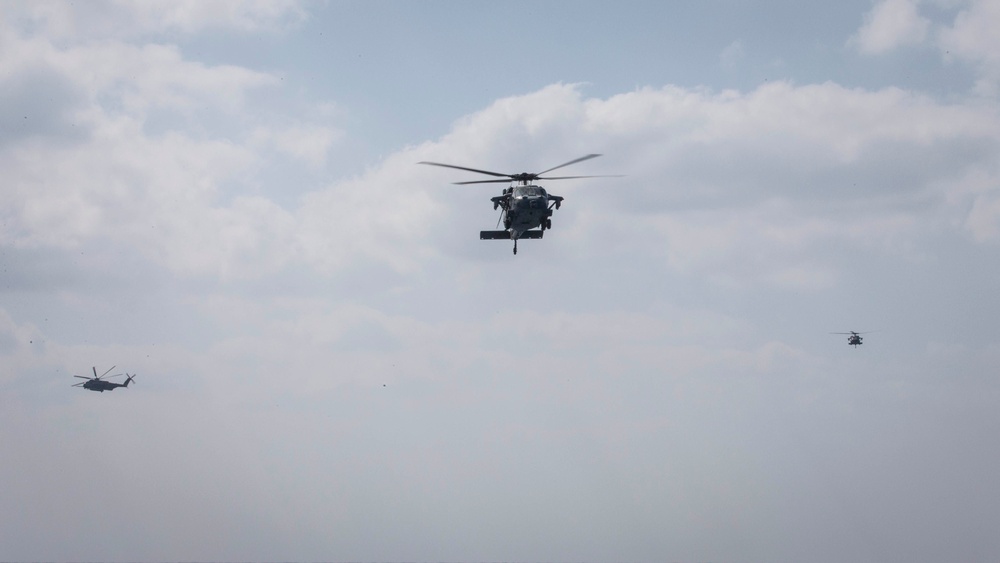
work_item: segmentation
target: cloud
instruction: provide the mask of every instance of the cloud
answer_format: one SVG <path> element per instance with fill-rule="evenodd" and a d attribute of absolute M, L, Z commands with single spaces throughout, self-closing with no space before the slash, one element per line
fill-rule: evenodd
<path fill-rule="evenodd" d="M 34 109 L 45 109 L 27 117 L 27 125 L 60 119 L 64 131 L 75 126 L 81 131 L 93 121 L 110 117 L 126 116 L 144 121 L 156 116 L 155 112 L 167 113 L 172 117 L 207 119 L 220 114 L 231 116 L 241 113 L 249 92 L 278 85 L 280 81 L 272 75 L 232 65 L 209 65 L 185 59 L 176 45 L 150 43 L 138 45 L 107 39 L 63 46 L 37 35 L 22 36 L 6 32 L 0 36 L 0 43 L 7 54 L 0 62 L 0 81 L 4 86 L 6 100 L 12 109 L 22 112 L 18 119 Z M 26 97 L 25 89 L 30 87 L 34 97 Z M 14 129 L 24 129 L 24 123 Z"/>
<path fill-rule="evenodd" d="M 746 57 L 745 49 L 741 41 L 737 40 L 728 45 L 719 55 L 721 65 L 726 69 L 732 69 L 741 63 Z"/>
<path fill-rule="evenodd" d="M 946 560 L 958 544 L 971 561 L 996 551 L 996 533 L 967 523 L 991 521 L 997 450 L 971 430 L 996 427 L 995 341 L 992 256 L 1000 234 L 1000 122 L 990 98 L 943 100 L 901 88 L 871 89 L 781 81 L 742 91 L 667 85 L 592 97 L 583 85 L 559 83 L 497 100 L 457 120 L 441 137 L 386 150 L 386 156 L 350 176 L 335 168 L 352 139 L 334 123 L 346 113 L 337 102 L 314 103 L 259 68 L 204 63 L 158 34 L 251 29 L 226 10 L 250 10 L 267 27 L 271 4 L 92 4 L 90 9 L 141 22 L 119 35 L 83 30 L 87 9 L 41 3 L 15 6 L 17 29 L 0 31 L 0 101 L 30 117 L 1 116 L 0 148 L 0 377 L 5 393 L 0 439 L 13 462 L 0 465 L 0 505 L 15 507 L 0 516 L 0 542 L 14 560 L 324 560 L 334 551 L 344 560 L 811 559 L 870 559 L 903 549 L 911 559 Z M 565 169 L 566 173 L 625 175 L 543 184 L 566 199 L 544 241 L 526 241 L 515 259 L 506 243 L 479 241 L 476 233 L 498 219 L 489 200 L 503 185 L 452 186 L 479 175 L 416 165 L 425 159 L 505 172 L 537 171 L 594 151 L 604 156 Z M 135 386 L 103 395 L 72 388 L 72 374 L 114 363 L 139 375 Z M 857 351 L 826 331 L 883 329 Z M 33 9 L 52 12 L 33 25 L 66 28 L 52 36 L 23 22 Z"/>
<path fill-rule="evenodd" d="M 982 96 L 995 97 L 1000 89 L 1000 45 L 993 31 L 1000 22 L 1000 8 L 992 0 L 963 0 L 959 2 L 938 3 L 939 15 L 933 19 L 921 13 L 919 0 L 881 0 L 865 17 L 864 24 L 847 43 L 863 53 L 873 55 L 883 54 L 900 48 L 917 46 L 932 41 L 945 61 L 967 63 L 977 75 L 976 85 L 972 93 Z M 951 23 L 944 21 L 943 16 L 953 14 Z"/>
<path fill-rule="evenodd" d="M 715 269 L 712 279 L 827 287 L 836 280 L 835 265 L 813 263 L 808 250 L 791 247 L 803 241 L 883 241 L 882 248 L 901 248 L 914 233 L 915 215 L 873 222 L 868 236 L 844 236 L 857 230 L 816 206 L 821 202 L 867 206 L 873 201 L 916 201 L 932 193 L 947 193 L 961 173 L 995 155 L 996 118 L 985 109 L 943 104 L 899 88 L 868 91 L 825 84 L 798 86 L 780 81 L 748 92 L 650 87 L 604 99 L 585 99 L 579 86 L 559 84 L 526 95 L 507 98 L 461 120 L 441 139 L 399 151 L 363 175 L 303 191 L 298 202 L 276 196 L 283 187 L 262 185 L 255 177 L 277 178 L 300 161 L 321 172 L 342 132 L 292 115 L 247 119 L 248 92 L 278 85 L 272 76 L 236 66 L 209 66 L 186 60 L 175 46 L 105 43 L 59 48 L 38 39 L 5 38 L 21 47 L 0 68 L 12 94 L 46 76 L 52 96 L 35 131 L 22 130 L 21 137 L 46 134 L 46 144 L 0 153 L 8 166 L 14 196 L 6 201 L 8 236 L 16 233 L 17 245 L 72 247 L 104 241 L 131 248 L 169 270 L 187 276 L 216 276 L 227 280 L 274 275 L 286 269 L 302 267 L 329 275 L 360 261 L 402 272 L 477 244 L 473 235 L 460 245 L 454 237 L 455 227 L 472 234 L 484 224 L 471 209 L 478 201 L 473 190 L 449 193 L 442 172 L 414 166 L 418 160 L 433 160 L 507 171 L 512 166 L 538 170 L 590 151 L 608 152 L 603 164 L 585 163 L 586 171 L 628 172 L 629 179 L 601 181 L 628 185 L 629 198 L 598 196 L 589 201 L 613 204 L 600 211 L 571 196 L 569 213 L 556 218 L 569 244 L 601 244 L 590 232 L 613 232 L 628 223 L 666 246 L 656 251 L 671 267 L 694 274 Z M 787 217 L 806 217 L 784 231 L 763 235 L 752 211 L 739 213 L 730 235 L 719 238 L 731 209 L 764 209 L 776 203 L 788 206 Z M 768 265 L 749 278 L 728 258 L 756 236 L 755 244 L 772 250 Z M 994 218 L 987 188 L 967 225 L 987 240 Z M 210 134 L 185 132 L 183 125 L 229 113 L 229 125 Z M 183 117 L 171 130 L 153 135 L 148 126 L 165 113 Z M 701 209 L 697 228 L 682 209 Z M 573 183 L 552 188 L 573 193 Z M 950 198 L 956 207 L 964 195 Z"/>
<path fill-rule="evenodd" d="M 950 195 L 953 201 L 961 201 L 972 207 L 962 223 L 976 241 L 996 243 L 1000 240 L 1000 170 L 994 165 L 971 170 L 957 182 Z"/>
<path fill-rule="evenodd" d="M 978 68 L 980 76 L 976 89 L 980 94 L 995 97 L 1000 91 L 1000 42 L 995 31 L 1000 23 L 1000 5 L 990 0 L 971 0 L 968 7 L 959 11 L 950 27 L 946 27 L 941 30 L 938 37 L 938 45 L 948 59 L 956 59 L 968 61 Z"/>
<path fill-rule="evenodd" d="M 918 44 L 926 40 L 931 20 L 919 14 L 916 0 L 881 0 L 865 16 L 863 25 L 849 42 L 855 45 L 864 54 L 882 54 L 900 47 Z"/>
<path fill-rule="evenodd" d="M 315 168 L 322 168 L 327 161 L 328 153 L 337 141 L 343 138 L 344 132 L 333 128 L 314 125 L 298 125 L 280 129 L 266 128 L 259 128 L 253 134 L 251 142 L 272 147 L 276 150 L 298 159 Z"/>
<path fill-rule="evenodd" d="M 837 285 L 839 264 L 827 254 L 825 259 L 817 257 L 816 248 L 842 242 L 856 248 L 887 252 L 895 251 L 898 240 L 914 237 L 918 227 L 916 218 L 904 216 L 856 216 L 849 219 L 826 218 L 805 216 L 801 209 L 785 201 L 768 201 L 758 206 L 728 210 L 692 211 L 669 214 L 665 217 L 648 221 L 649 229 L 668 242 L 664 248 L 665 258 L 672 267 L 682 272 L 695 273 L 721 285 L 738 287 L 748 283 L 770 285 L 787 289 L 817 291 Z"/>
<path fill-rule="evenodd" d="M 79 141 L 84 127 L 76 128 L 75 118 L 83 106 L 80 88 L 55 69 L 47 65 L 42 64 L 34 66 L 25 65 L 15 69 L 9 69 L 7 74 L 0 79 L 0 106 L 5 108 L 0 120 L 0 145 L 4 145 L 41 139 L 69 142 Z"/>
<path fill-rule="evenodd" d="M 515 120 L 505 132 L 496 119 L 536 104 L 552 123 L 536 130 L 532 138 L 566 138 L 570 147 L 610 148 L 601 169 L 628 173 L 627 179 L 598 181 L 609 188 L 590 192 L 559 185 L 561 195 L 570 194 L 553 236 L 595 250 L 609 234 L 624 230 L 645 243 L 644 250 L 683 270 L 705 274 L 717 266 L 718 279 L 801 284 L 818 288 L 834 282 L 835 264 L 814 262 L 815 245 L 861 245 L 878 252 L 911 254 L 916 242 L 960 211 L 968 200 L 951 198 L 968 171 L 989 165 L 997 151 L 997 118 L 989 109 L 937 102 L 927 97 L 897 89 L 868 91 L 829 84 L 797 86 L 777 82 L 749 92 L 710 92 L 677 88 L 645 89 L 600 100 L 583 100 L 575 87 L 553 87 L 539 93 L 505 101 L 502 114 L 473 116 L 432 149 L 438 154 L 446 143 L 462 155 L 488 132 L 503 139 L 518 129 Z M 435 159 L 461 164 L 489 161 L 498 152 L 484 150 L 482 155 Z M 954 205 L 926 207 L 927 198 L 950 199 Z M 743 256 L 764 261 L 739 269 Z M 559 162 L 557 155 L 531 158 Z M 566 224 L 566 213 L 578 213 Z"/>
<path fill-rule="evenodd" d="M 133 114 L 141 114 L 153 108 L 163 108 L 181 112 L 210 108 L 217 111 L 238 113 L 242 108 L 247 91 L 265 86 L 277 85 L 278 80 L 271 75 L 231 65 L 207 66 L 201 63 L 184 60 L 176 46 L 149 44 L 139 47 L 118 43 L 106 43 L 60 51 L 49 51 L 48 55 L 65 73 L 84 85 L 98 103 L 103 99 L 115 99 L 123 110 Z M 113 105 L 104 109 L 114 111 Z"/>
<path fill-rule="evenodd" d="M 745 93 L 650 87 L 604 99 L 586 99 L 576 85 L 554 85 L 530 94 L 504 99 L 456 123 L 452 131 L 437 141 L 403 149 L 361 175 L 310 189 L 292 206 L 274 201 L 282 186 L 262 186 L 252 178 L 303 161 L 320 170 L 338 132 L 327 127 L 259 125 L 243 137 L 206 139 L 178 131 L 153 136 L 142 129 L 145 100 L 161 100 L 161 94 L 124 93 L 109 80 L 98 82 L 122 99 L 139 95 L 126 116 L 111 114 L 99 107 L 77 112 L 91 130 L 87 142 L 69 147 L 45 146 L 4 154 L 14 189 L 7 201 L 8 233 L 18 233 L 16 245 L 71 247 L 103 241 L 138 250 L 147 259 L 179 274 L 233 280 L 275 275 L 289 268 L 303 268 L 328 276 L 362 264 L 410 273 L 479 243 L 473 234 L 494 220 L 475 189 L 445 187 L 468 176 L 415 165 L 423 159 L 511 172 L 544 168 L 591 151 L 609 152 L 603 160 L 581 164 L 580 172 L 627 172 L 627 178 L 598 181 L 617 188 L 584 195 L 587 182 L 554 184 L 549 189 L 569 196 L 553 233 L 565 244 L 604 247 L 602 233 L 615 233 L 627 225 L 671 268 L 728 283 L 763 283 L 819 289 L 835 284 L 837 264 L 811 258 L 815 244 L 862 245 L 875 252 L 909 252 L 922 231 L 948 221 L 976 196 L 975 218 L 963 222 L 985 242 L 995 220 L 990 179 L 997 173 L 986 165 L 997 154 L 997 117 L 987 108 L 943 103 L 895 88 L 868 91 L 827 84 L 797 86 L 779 81 Z M 229 96 L 207 97 L 215 81 L 247 75 L 236 69 L 202 67 L 207 80 L 167 79 L 188 85 L 185 103 L 208 109 L 223 104 Z M 988 176 L 974 194 L 964 187 L 966 175 L 981 168 Z M 949 205 L 889 212 L 894 206 L 919 204 L 937 196 Z M 764 249 L 754 264 L 740 262 L 751 248 Z M 188 65 L 173 54 L 165 65 Z M 257 85 L 252 79 L 237 87 L 237 92 Z M 95 99 L 105 91 L 92 86 Z"/>
<path fill-rule="evenodd" d="M 27 4 L 6 4 L 2 9 L 3 13 L 19 27 L 34 30 L 51 38 L 82 40 L 98 38 L 105 40 L 109 38 L 128 39 L 144 36 L 171 33 L 191 34 L 208 30 L 235 30 L 241 32 L 275 32 L 295 26 L 305 20 L 306 12 L 297 0 L 264 1 L 260 0 L 224 0 L 201 2 L 195 0 L 132 2 L 121 0 L 101 0 L 81 5 L 53 0 L 41 0 Z"/>
<path fill-rule="evenodd" d="M 288 244 L 286 213 L 271 202 L 232 186 L 247 182 L 262 154 L 244 137 L 238 144 L 217 131 L 214 139 L 179 130 L 207 116 L 230 115 L 230 123 L 239 124 L 246 92 L 276 83 L 269 75 L 234 66 L 209 66 L 185 60 L 176 47 L 159 45 L 137 46 L 114 42 L 62 47 L 35 37 L 25 39 L 4 36 L 16 55 L 0 60 L 0 81 L 10 106 L 19 115 L 8 114 L 0 160 L 9 166 L 0 213 L 7 219 L 0 234 L 14 248 L 83 248 L 109 244 L 112 248 L 136 251 L 176 272 L 196 276 L 208 270 L 229 278 L 242 260 L 268 259 L 254 248 Z M 280 151 L 320 164 L 335 134 L 327 128 L 313 127 L 276 132 L 273 143 Z M 164 115 L 182 116 L 166 132 L 150 133 L 148 124 Z M 271 262 L 282 264 L 284 252 L 268 251 Z M 230 197 L 229 188 L 241 193 Z"/>
<path fill-rule="evenodd" d="M 384 264 L 397 271 L 418 271 L 424 262 L 437 253 L 428 235 L 442 221 L 448 220 L 443 213 L 445 206 L 434 194 L 428 181 L 417 182 L 413 180 L 419 156 L 412 151 L 404 151 L 388 158 L 380 167 L 357 178 L 351 178 L 305 195 L 296 214 L 296 243 L 308 265 L 320 272 L 330 273 L 358 262 Z"/>
<path fill-rule="evenodd" d="M 134 11 L 132 16 L 141 26 L 154 30 L 168 30 L 175 29 L 187 33 L 199 32 L 209 28 L 232 28 L 243 32 L 270 31 L 282 28 L 302 22 L 306 17 L 306 12 L 298 0 L 227 0 L 208 2 L 193 0 L 172 1 L 168 0 L 155 0 L 137 4 L 126 1 L 115 2 L 119 7 Z"/>

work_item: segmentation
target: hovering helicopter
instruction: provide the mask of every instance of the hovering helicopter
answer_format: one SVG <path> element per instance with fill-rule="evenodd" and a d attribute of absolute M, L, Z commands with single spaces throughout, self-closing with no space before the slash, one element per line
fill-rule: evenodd
<path fill-rule="evenodd" d="M 857 332 L 851 331 L 849 332 L 835 332 L 830 334 L 838 334 L 849 335 L 848 340 L 848 344 L 855 347 L 863 344 L 862 338 L 861 334 L 868 334 L 868 332 L 859 333 Z"/>
<path fill-rule="evenodd" d="M 564 198 L 547 193 L 542 187 L 533 183 L 537 180 L 555 180 L 617 176 L 578 176 L 544 177 L 542 175 L 563 167 L 600 156 L 599 154 L 590 154 L 537 173 L 506 174 L 434 162 L 423 161 L 418 164 L 431 165 L 462 170 L 499 177 L 504 179 L 455 182 L 456 185 L 491 183 L 510 183 L 515 184 L 504 189 L 502 195 L 491 198 L 495 210 L 501 208 L 501 214 L 496 227 L 503 221 L 504 230 L 481 231 L 480 236 L 481 240 L 514 240 L 513 254 L 517 255 L 517 240 L 522 239 L 542 239 L 545 230 L 553 228 L 551 218 L 555 210 L 559 209 Z"/>
<path fill-rule="evenodd" d="M 116 367 L 114 366 L 102 374 L 101 376 L 97 376 L 96 371 L 96 367 L 92 367 L 94 375 L 94 378 L 76 375 L 74 377 L 88 380 L 71 386 L 81 386 L 85 389 L 101 392 L 108 391 L 112 391 L 116 388 L 121 387 L 127 387 L 133 380 L 135 375 L 124 374 L 128 377 L 124 383 L 118 383 L 107 381 L 103 379 L 106 375 Z M 109 377 L 117 377 L 123 374 L 117 374 Z"/>

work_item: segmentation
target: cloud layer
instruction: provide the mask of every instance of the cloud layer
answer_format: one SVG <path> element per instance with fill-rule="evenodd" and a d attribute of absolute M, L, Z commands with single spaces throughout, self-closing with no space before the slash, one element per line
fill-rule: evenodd
<path fill-rule="evenodd" d="M 499 99 L 456 119 L 444 135 L 390 150 L 373 166 L 344 174 L 334 163 L 353 139 L 337 102 L 310 96 L 275 71 L 201 60 L 174 40 L 205 32 L 280 34 L 308 17 L 299 5 L 248 2 L 101 4 L 100 14 L 56 2 L 6 8 L 0 39 L 0 157 L 0 382 L 4 396 L 0 435 L 9 463 L 0 464 L 0 501 L 0 560 L 877 560 L 982 560 L 1000 549 L 990 523 L 997 518 L 998 406 L 995 255 L 1000 235 L 1000 115 L 983 86 L 991 82 L 992 46 L 973 17 L 991 18 L 989 2 L 964 3 L 949 26 L 923 15 L 924 4 L 891 0 L 875 5 L 852 41 L 869 57 L 934 41 L 982 76 L 976 90 L 947 100 L 909 89 L 773 80 L 746 90 L 653 84 L 599 98 L 586 85 L 561 82 Z M 545 188 L 566 198 L 543 241 L 525 241 L 516 259 L 506 242 L 479 241 L 475 231 L 493 227 L 492 187 L 450 185 L 479 176 L 415 164 L 427 160 L 510 173 L 542 170 L 592 151 L 604 155 L 565 171 L 625 177 L 546 183 Z M 68 387 L 95 364 L 139 373 L 135 387 L 101 395 Z M 828 332 L 874 331 L 856 351 Z"/>

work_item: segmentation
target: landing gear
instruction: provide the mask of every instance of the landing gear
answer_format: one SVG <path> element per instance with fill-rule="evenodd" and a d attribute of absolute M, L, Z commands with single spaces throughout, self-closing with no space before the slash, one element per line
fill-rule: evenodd
<path fill-rule="evenodd" d="M 517 239 L 514 239 L 514 241 L 513 254 L 516 255 L 517 253 Z"/>
<path fill-rule="evenodd" d="M 546 218 L 548 219 L 545 219 L 545 228 L 547 229 L 551 229 L 552 227 L 552 222 L 550 218 Z"/>

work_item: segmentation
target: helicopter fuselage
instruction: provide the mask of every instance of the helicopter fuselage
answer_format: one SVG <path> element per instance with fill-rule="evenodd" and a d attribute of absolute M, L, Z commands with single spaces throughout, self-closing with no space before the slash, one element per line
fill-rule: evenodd
<path fill-rule="evenodd" d="M 553 210 L 560 207 L 563 197 L 548 194 L 544 189 L 536 185 L 530 185 L 526 183 L 505 189 L 502 195 L 491 198 L 495 209 L 502 208 L 501 216 L 505 231 L 480 231 L 480 239 L 506 239 L 515 241 L 513 251 L 517 254 L 517 241 L 522 238 L 541 239 L 545 230 L 551 228 L 551 218 Z M 541 230 L 532 230 L 539 226 Z"/>
<path fill-rule="evenodd" d="M 119 387 L 127 387 L 127 383 L 123 384 L 100 380 L 92 379 L 85 382 L 82 386 L 85 389 L 101 392 L 107 391 L 111 391 Z"/>
<path fill-rule="evenodd" d="M 521 238 L 524 232 L 539 227 L 544 231 L 550 223 L 550 218 L 553 213 L 553 207 L 558 206 L 563 198 L 556 196 L 550 196 L 542 187 L 535 185 L 524 185 L 506 189 L 507 201 L 505 227 L 510 233 L 512 239 Z"/>

